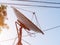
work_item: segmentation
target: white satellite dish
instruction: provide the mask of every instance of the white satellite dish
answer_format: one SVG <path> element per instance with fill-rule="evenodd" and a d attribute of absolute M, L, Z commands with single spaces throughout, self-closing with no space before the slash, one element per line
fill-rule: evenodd
<path fill-rule="evenodd" d="M 18 10 L 14 7 L 12 7 L 16 15 L 17 19 L 18 22 L 15 23 L 16 25 L 18 37 L 18 40 L 17 45 L 23 45 L 22 42 L 22 28 L 26 29 L 30 31 L 31 30 L 36 31 L 34 32 L 45 34 L 40 30 L 42 29 L 40 29 L 33 23 L 26 17 Z M 20 27 L 18 31 L 17 23 Z"/>
<path fill-rule="evenodd" d="M 25 14 L 23 14 L 18 10 L 14 7 L 12 7 L 17 17 L 18 21 L 22 24 L 23 24 L 23 28 L 27 28 L 28 30 L 32 30 L 36 32 L 44 34 L 41 29 L 40 29 L 33 23 L 26 17 L 23 15 Z"/>

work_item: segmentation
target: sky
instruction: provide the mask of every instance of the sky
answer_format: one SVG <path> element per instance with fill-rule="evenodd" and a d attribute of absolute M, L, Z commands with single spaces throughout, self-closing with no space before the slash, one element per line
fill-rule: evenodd
<path fill-rule="evenodd" d="M 32 12 L 35 12 L 38 20 L 42 31 L 44 32 L 44 35 L 43 35 L 39 33 L 35 34 L 35 36 L 31 37 L 29 36 L 25 37 L 23 36 L 23 37 L 22 41 L 23 45 L 28 45 L 25 41 L 29 42 L 31 45 L 60 45 L 60 34 L 59 36 L 60 32 L 60 28 L 56 28 L 48 31 L 43 31 L 45 30 L 56 26 L 60 25 L 60 9 L 52 8 L 36 7 L 29 7 L 25 6 L 27 7 L 21 6 L 16 6 L 14 7 L 19 7 L 21 12 L 28 18 L 38 26 L 40 26 L 38 25 L 37 24 L 34 16 L 32 19 L 32 14 L 33 16 Z M 0 34 L 0 45 L 13 45 L 14 40 L 15 37 L 17 37 L 17 34 L 15 24 L 16 19 L 17 19 L 13 10 L 11 7 L 11 5 L 8 5 L 7 12 L 8 17 L 7 15 L 8 18 L 7 23 L 9 26 L 9 30 L 5 29 L 4 28 Z M 24 4 L 35 4 L 42 5 L 47 5 L 58 6 L 60 5 L 56 5 L 52 4 L 54 5 L 50 4 L 36 3 L 29 3 L 25 2 L 27 3 L 24 2 Z M 22 2 L 14 1 L 9 1 L 5 0 L 3 1 L 1 0 L 1 2 L 6 2 L 19 3 L 23 4 Z M 60 2 L 59 0 L 39 0 L 40 1 L 47 1 L 56 2 Z M 27 34 L 24 30 L 23 28 L 23 35 L 24 35 L 28 35 Z M 25 11 L 21 9 L 29 10 L 27 11 Z M 7 39 L 13 39 L 8 41 L 7 40 Z M 14 45 L 16 45 L 17 41 L 16 39 L 16 43 Z M 28 11 L 33 11 L 31 12 Z M 4 40 L 5 40 L 5 41 L 4 42 Z M 37 1 L 38 1 L 38 0 L 37 0 Z"/>

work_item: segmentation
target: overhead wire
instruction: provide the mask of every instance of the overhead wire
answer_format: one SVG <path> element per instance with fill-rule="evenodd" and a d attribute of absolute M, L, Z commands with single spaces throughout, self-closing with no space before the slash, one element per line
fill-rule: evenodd
<path fill-rule="evenodd" d="M 25 42 L 29 45 L 32 45 L 30 43 L 24 40 L 23 41 Z"/>
<path fill-rule="evenodd" d="M 45 30 L 42 30 L 45 32 L 53 29 L 58 28 L 60 27 L 60 25 L 56 26 L 51 28 L 49 28 Z M 0 41 L 1 42 L 3 42 L 13 40 L 17 38 L 16 36 L 15 38 L 4 40 Z M 36 33 L 35 32 L 35 34 L 36 34 Z M 27 34 L 27 36 L 28 36 L 28 35 Z"/>
<path fill-rule="evenodd" d="M 53 29 L 58 28 L 60 27 L 60 25 L 50 28 L 47 29 L 42 31 L 48 31 Z"/>
<path fill-rule="evenodd" d="M 15 38 L 17 37 L 5 40 L 0 41 L 1 42 L 3 42 L 12 40 L 17 39 Z"/>
<path fill-rule="evenodd" d="M 14 39 L 14 41 L 12 45 L 14 45 L 16 41 L 17 37 Z"/>
<path fill-rule="evenodd" d="M 18 37 L 14 37 L 16 38 L 13 38 L 5 40 L 0 41 L 0 42 L 4 42 L 12 40 L 14 40 L 13 44 L 11 45 L 14 45 L 16 40 Z M 26 41 L 22 39 L 23 41 L 30 45 L 32 45 Z"/>
<path fill-rule="evenodd" d="M 0 42 L 11 41 L 9 40 L 14 40 L 13 44 L 11 45 L 14 45 L 16 40 L 18 37 L 14 37 L 16 38 L 13 38 L 5 40 L 0 41 Z M 28 45 L 32 45 L 30 43 L 22 39 L 22 40 L 28 44 Z"/>
<path fill-rule="evenodd" d="M 54 4 L 60 4 L 60 3 L 56 2 L 46 1 L 34 1 L 29 0 L 25 1 L 22 2 L 32 2 L 39 3 L 43 3 Z M 20 1 L 21 1 L 22 0 L 20 0 Z"/>
<path fill-rule="evenodd" d="M 26 4 L 22 4 L 10 3 L 0 3 L 1 4 L 13 5 L 24 6 L 36 7 L 40 7 L 49 8 L 58 8 L 59 10 L 60 7 L 58 6 L 48 6 L 44 5 L 46 6 L 42 5 L 44 6 L 40 5 L 32 5 Z"/>

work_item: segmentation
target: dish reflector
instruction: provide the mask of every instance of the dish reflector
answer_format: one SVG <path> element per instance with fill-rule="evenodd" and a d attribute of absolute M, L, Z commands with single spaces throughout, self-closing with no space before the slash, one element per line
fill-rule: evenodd
<path fill-rule="evenodd" d="M 42 29 L 40 29 L 33 23 L 26 17 L 25 18 L 24 14 L 22 14 L 19 10 L 14 7 L 12 7 L 16 15 L 18 20 L 26 27 L 30 30 L 32 30 L 36 32 L 44 34 L 41 30 Z"/>

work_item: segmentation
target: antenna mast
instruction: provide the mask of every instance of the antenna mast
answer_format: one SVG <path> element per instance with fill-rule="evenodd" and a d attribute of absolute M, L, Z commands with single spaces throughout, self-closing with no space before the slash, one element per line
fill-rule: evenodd
<path fill-rule="evenodd" d="M 17 45 L 22 45 L 22 28 L 30 30 L 27 28 L 27 27 L 18 20 L 15 22 L 17 31 L 18 37 L 18 41 Z M 20 26 L 18 30 L 17 24 Z"/>

